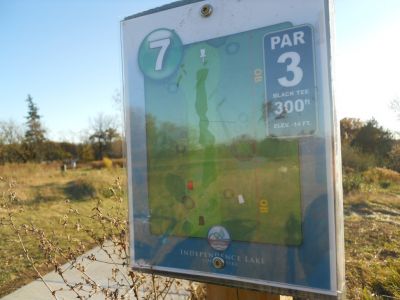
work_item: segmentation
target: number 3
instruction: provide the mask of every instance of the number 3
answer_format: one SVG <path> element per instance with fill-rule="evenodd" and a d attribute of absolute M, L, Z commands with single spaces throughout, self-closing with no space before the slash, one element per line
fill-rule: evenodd
<path fill-rule="evenodd" d="M 293 79 L 288 81 L 287 77 L 282 77 L 278 79 L 278 80 L 280 84 L 281 85 L 285 87 L 291 87 L 295 86 L 300 83 L 303 77 L 303 70 L 297 65 L 299 65 L 301 60 L 300 55 L 296 52 L 288 52 L 281 54 L 277 61 L 279 63 L 284 63 L 289 59 L 291 60 L 290 64 L 287 67 L 287 72 L 292 72 L 293 74 Z"/>
<path fill-rule="evenodd" d="M 158 71 L 162 70 L 164 58 L 166 51 L 168 48 L 170 44 L 170 38 L 166 38 L 168 39 L 163 39 L 149 42 L 149 48 L 151 49 L 160 48 L 156 61 L 155 68 L 156 71 Z"/>

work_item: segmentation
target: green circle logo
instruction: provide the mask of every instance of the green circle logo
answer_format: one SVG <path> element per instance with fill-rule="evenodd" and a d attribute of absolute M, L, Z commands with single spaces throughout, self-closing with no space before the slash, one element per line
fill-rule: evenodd
<path fill-rule="evenodd" d="M 183 54 L 183 50 L 182 43 L 178 35 L 173 30 L 165 29 L 157 29 L 146 36 L 140 45 L 138 61 L 139 59 L 139 66 L 144 75 L 152 79 L 162 79 L 171 76 L 178 68 L 181 62 Z"/>

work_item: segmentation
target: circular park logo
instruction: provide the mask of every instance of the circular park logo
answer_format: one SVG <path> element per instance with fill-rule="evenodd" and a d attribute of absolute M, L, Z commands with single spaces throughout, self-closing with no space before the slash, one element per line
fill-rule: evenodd
<path fill-rule="evenodd" d="M 223 251 L 227 249 L 231 241 L 231 239 L 229 233 L 224 227 L 220 226 L 214 226 L 209 230 L 208 235 L 208 241 L 211 247 L 216 250 L 219 251 Z"/>

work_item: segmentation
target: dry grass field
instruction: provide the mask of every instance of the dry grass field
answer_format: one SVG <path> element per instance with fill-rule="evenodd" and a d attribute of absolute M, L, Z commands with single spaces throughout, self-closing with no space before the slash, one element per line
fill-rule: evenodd
<path fill-rule="evenodd" d="M 358 189 L 347 194 L 344 201 L 345 221 L 346 269 L 346 281 L 348 292 L 348 299 L 400 299 L 400 174 L 390 170 L 376 168 L 367 171 L 362 174 L 354 174 L 353 176 L 359 177 L 360 185 Z"/>
<path fill-rule="evenodd" d="M 91 165 L 84 166 L 76 169 L 62 172 L 58 164 L 22 164 L 24 165 L 12 164 L 0 167 L 0 195 L 1 199 L 0 218 L 4 222 L 12 218 L 17 228 L 22 224 L 28 224 L 27 231 L 35 227 L 38 232 L 31 234 L 27 232 L 21 232 L 24 244 L 31 257 L 36 263 L 38 269 L 43 275 L 55 267 L 49 265 L 37 235 L 43 234 L 56 241 L 59 247 L 71 247 L 83 251 L 90 249 L 97 241 L 86 229 L 93 230 L 100 234 L 102 229 L 101 224 L 97 224 L 87 217 L 93 214 L 93 208 L 98 206 L 106 212 L 110 212 L 116 207 L 112 197 L 114 181 L 118 178 L 122 178 L 121 182 L 125 182 L 125 170 L 119 167 L 103 168 L 95 168 Z M 10 226 L 0 226 L 0 289 L 0 296 L 7 294 L 20 286 L 33 280 L 37 275 L 26 258 L 17 234 Z M 68 258 L 58 257 L 58 261 L 65 262 Z M 126 213 L 126 200 L 122 204 Z"/>
<path fill-rule="evenodd" d="M 59 164 L 34 164 L 12 165 L 0 166 L 0 219 L 3 223 L 11 218 L 16 226 L 27 223 L 26 232 L 20 232 L 24 244 L 42 275 L 55 268 L 49 262 L 48 252 L 44 251 L 45 245 L 41 244 L 39 236 L 49 236 L 56 242 L 57 247 L 72 248 L 83 253 L 98 243 L 98 239 L 102 239 L 103 224 L 87 217 L 94 213 L 94 208 L 106 215 L 118 209 L 114 199 L 115 179 L 121 177 L 121 182 L 125 183 L 125 170 L 119 167 L 101 167 L 101 164 L 82 166 L 75 170 L 61 172 Z M 351 174 L 345 177 L 345 183 L 351 187 L 345 196 L 345 232 L 346 254 L 346 272 L 348 299 L 400 299 L 400 175 L 384 169 L 374 169 L 363 173 Z M 17 234 L 8 226 L 0 226 L 0 296 L 7 294 L 38 276 L 26 258 Z M 119 209 L 126 213 L 127 202 L 124 194 Z M 57 257 L 59 262 L 67 261 L 69 257 Z"/>

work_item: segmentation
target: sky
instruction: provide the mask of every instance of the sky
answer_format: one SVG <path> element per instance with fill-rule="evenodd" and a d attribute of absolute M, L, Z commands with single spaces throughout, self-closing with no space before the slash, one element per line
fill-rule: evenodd
<path fill-rule="evenodd" d="M 91 120 L 101 113 L 111 115 L 118 114 L 118 107 L 113 99 L 122 89 L 122 78 L 120 34 L 120 21 L 125 17 L 141 11 L 171 2 L 164 0 L 34 0 L 0 0 L 0 121 L 12 120 L 20 124 L 24 124 L 27 111 L 26 98 L 29 93 L 37 105 L 50 139 L 79 141 L 83 130 L 88 128 Z M 334 76 L 335 96 L 339 118 L 354 117 L 364 120 L 375 118 L 382 126 L 393 131 L 400 129 L 400 123 L 389 108 L 390 101 L 400 96 L 400 17 L 400 0 L 335 0 L 335 27 L 336 45 L 334 55 L 335 63 Z"/>
<path fill-rule="evenodd" d="M 392 131 L 400 131 L 400 121 L 389 107 L 392 100 L 400 97 L 400 40 L 399 36 L 400 28 L 400 1 L 396 0 L 336 0 L 336 22 L 335 81 L 335 98 L 339 117 L 355 117 L 364 120 L 374 118 L 384 127 Z"/>

